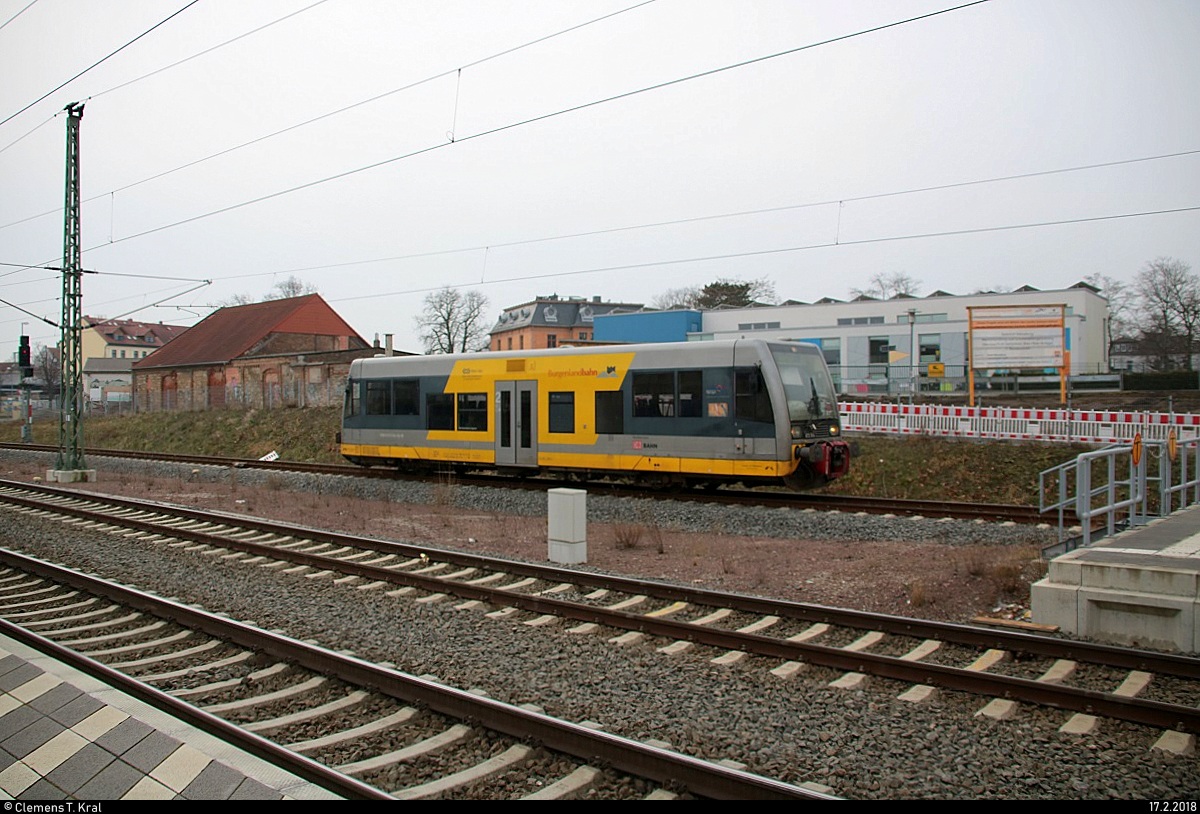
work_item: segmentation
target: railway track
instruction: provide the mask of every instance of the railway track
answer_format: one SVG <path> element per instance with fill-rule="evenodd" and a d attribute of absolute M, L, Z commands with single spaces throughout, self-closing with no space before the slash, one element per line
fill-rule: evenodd
<path fill-rule="evenodd" d="M 550 799 L 585 794 L 600 799 L 664 799 L 679 796 L 748 799 L 830 799 L 829 795 L 612 735 L 532 710 L 519 708 L 304 642 L 9 551 L 0 551 L 0 629 L 191 723 L 333 791 L 357 799 L 426 799 L 447 797 L 473 799 Z"/>
<path fill-rule="evenodd" d="M 1054 637 L 859 612 L 744 596 L 389 542 L 268 521 L 46 487 L 0 482 L 0 501 L 21 511 L 116 535 L 148 548 L 185 548 L 198 554 L 345 583 L 347 591 L 376 592 L 421 603 L 452 598 L 466 607 L 487 607 L 496 620 L 514 619 L 533 629 L 561 622 L 577 635 L 603 633 L 618 645 L 653 643 L 664 659 L 705 647 L 717 663 L 735 663 L 753 654 L 771 660 L 771 674 L 784 679 L 816 666 L 836 673 L 840 685 L 853 689 L 868 676 L 905 683 L 910 700 L 919 701 L 938 688 L 978 695 L 982 714 L 1004 718 L 1020 703 L 1047 706 L 1086 716 L 1099 716 L 1161 729 L 1164 744 L 1200 733 L 1200 659 L 1070 641 Z M 1063 727 L 1080 727 L 1083 719 L 1072 717 Z"/>
<path fill-rule="evenodd" d="M 1036 507 L 1006 504 L 967 503 L 824 494 L 820 492 L 795 493 L 781 490 L 724 488 L 712 490 L 655 491 L 608 481 L 563 480 L 544 477 L 519 479 L 484 473 L 455 473 L 456 484 L 544 490 L 562 486 L 585 488 L 616 497 L 645 497 L 657 494 L 673 498 L 684 496 L 689 500 L 723 504 L 863 513 L 1037 524 L 1055 520 L 1039 513 Z M 382 468 L 367 468 L 346 464 L 324 464 L 118 450 L 92 449 L 89 455 L 139 460 L 162 461 L 192 465 L 386 479 L 415 479 L 438 482 L 438 475 L 415 475 Z M 53 453 L 57 448 L 45 445 L 0 444 L 0 449 Z M 1062 520 L 1070 526 L 1077 522 L 1073 512 L 1067 512 Z"/>

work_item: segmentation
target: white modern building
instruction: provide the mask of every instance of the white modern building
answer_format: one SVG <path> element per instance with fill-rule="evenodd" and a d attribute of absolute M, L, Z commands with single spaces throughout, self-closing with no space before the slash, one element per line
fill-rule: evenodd
<path fill-rule="evenodd" d="M 964 390 L 969 363 L 969 309 L 992 307 L 1021 308 L 1061 306 L 1064 320 L 1065 361 L 1070 376 L 1107 373 L 1108 302 L 1094 287 L 1082 282 L 1063 290 L 1040 290 L 1027 286 L 1011 292 L 953 295 L 939 291 L 924 297 L 901 296 L 883 301 L 864 297 L 846 302 L 828 298 L 809 304 L 800 303 L 703 312 L 701 332 L 687 334 L 689 340 L 744 338 L 807 340 L 819 344 L 842 393 L 909 393 L 915 385 L 925 392 Z M 1010 371 L 977 371 L 977 375 L 1004 375 Z M 1046 375 L 1057 377 L 1057 371 L 1047 369 Z"/>

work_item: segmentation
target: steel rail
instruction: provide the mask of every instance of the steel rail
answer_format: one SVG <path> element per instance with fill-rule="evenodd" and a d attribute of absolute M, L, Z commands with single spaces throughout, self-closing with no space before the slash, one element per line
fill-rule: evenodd
<path fill-rule="evenodd" d="M 830 800 L 839 798 L 610 734 L 430 681 L 213 614 L 15 552 L 0 548 L 0 560 L 10 565 L 147 612 L 206 633 L 340 679 L 375 690 L 410 703 L 418 703 L 457 719 L 469 719 L 514 738 L 535 740 L 550 749 L 571 755 L 587 762 L 599 761 L 626 773 L 664 783 L 681 785 L 700 796 L 724 799 L 787 799 Z"/>
<path fill-rule="evenodd" d="M 106 503 L 144 511 L 171 514 L 201 521 L 231 524 L 278 535 L 300 537 L 339 546 L 366 548 L 413 558 L 426 554 L 457 565 L 634 594 L 646 594 L 659 599 L 719 607 L 760 615 L 777 615 L 794 620 L 878 631 L 894 635 L 928 638 L 967 646 L 1000 649 L 1053 658 L 1065 658 L 1094 664 L 1200 679 L 1200 658 L 1063 639 L 1039 634 L 904 617 L 744 595 L 729 594 L 701 588 L 570 569 L 359 536 L 233 514 L 166 505 L 138 499 L 0 480 L 0 486 L 78 500 Z M 165 529 L 152 523 L 101 514 L 95 520 L 212 544 L 249 553 L 288 558 L 296 562 L 322 568 L 333 566 L 344 573 L 405 584 L 436 592 L 449 592 L 471 599 L 493 599 L 495 594 L 469 585 L 404 572 L 373 569 L 353 563 L 257 546 L 230 538 L 175 528 Z M 505 593 L 505 602 L 541 613 L 556 600 Z M 45 503 L 0 493 L 0 500 L 45 509 Z M 55 505 L 56 510 L 87 516 L 87 510 Z M 596 618 L 564 612 L 560 615 L 596 622 Z M 625 628 L 619 617 L 613 617 L 613 626 Z M 645 629 L 641 624 L 630 629 Z"/>
<path fill-rule="evenodd" d="M 350 799 L 393 799 L 388 794 L 241 728 L 83 655 L 0 618 L 0 632 L 7 636 L 95 678 L 114 688 L 266 761 L 328 790 Z M 0 548 L 0 556 L 7 561 L 9 553 Z"/>
<path fill-rule="evenodd" d="M 1046 683 L 829 647 L 723 630 L 541 597 L 511 593 L 410 573 L 354 564 L 331 558 L 294 552 L 284 552 L 291 561 L 317 568 L 331 568 L 373 580 L 409 585 L 434 593 L 452 593 L 461 597 L 494 603 L 499 595 L 505 604 L 540 614 L 547 614 L 726 649 L 739 650 L 850 671 L 861 672 L 918 684 L 929 684 L 985 695 L 997 696 L 1081 712 L 1096 713 L 1147 725 L 1200 733 L 1200 710 L 1097 692 L 1054 686 Z M 279 556 L 279 551 L 187 529 L 162 529 L 150 523 L 148 530 L 261 555 Z M 111 522 L 112 518 L 100 514 L 99 521 Z M 144 526 L 140 521 L 130 521 L 124 525 Z M 1064 657 L 1062 651 L 1047 654 Z"/>
<path fill-rule="evenodd" d="M 613 497 L 659 498 L 731 505 L 748 505 L 875 513 L 894 513 L 910 516 L 950 517 L 960 519 L 980 519 L 1035 524 L 1045 521 L 1036 507 L 1011 504 L 963 503 L 943 501 L 840 495 L 812 492 L 797 493 L 765 489 L 757 490 L 727 488 L 717 491 L 693 490 L 682 491 L 654 490 L 604 481 L 585 481 L 542 477 L 518 479 L 493 474 L 473 473 L 469 475 L 456 475 L 458 484 L 540 490 L 563 486 L 586 487 Z M 390 480 L 402 478 L 438 483 L 440 476 L 433 474 L 398 473 L 395 469 L 362 467 L 354 465 L 251 459 L 139 451 L 91 449 L 89 455 L 145 460 L 157 460 L 186 464 L 286 472 L 297 472 Z M 0 443 L 0 449 L 52 452 L 54 448 L 42 445 Z M 1065 519 L 1069 522 L 1076 522 L 1068 509 Z"/>
<path fill-rule="evenodd" d="M 349 563 L 316 555 L 278 551 L 298 563 L 320 568 L 332 567 L 364 578 L 410 585 L 434 593 L 452 593 L 465 598 L 493 602 L 499 595 L 506 604 L 539 614 L 547 614 L 731 650 L 738 650 L 852 672 L 859 672 L 915 684 L 924 684 L 1073 711 L 1099 715 L 1160 728 L 1200 733 L 1200 709 L 1041 682 L 845 649 L 724 630 L 597 607 L 584 606 L 550 598 L 510 593 L 421 575 Z M 157 532 L 259 554 L 272 554 L 270 547 L 261 547 L 199 532 L 158 527 Z M 1200 665 L 1200 659 L 1184 659 L 1194 667 Z M 303 661 L 297 657 L 276 652 L 279 657 Z M 1066 658 L 1062 651 L 1046 654 Z M 313 668 L 326 671 L 332 668 L 322 666 Z M 101 515 L 105 523 L 112 519 Z"/>

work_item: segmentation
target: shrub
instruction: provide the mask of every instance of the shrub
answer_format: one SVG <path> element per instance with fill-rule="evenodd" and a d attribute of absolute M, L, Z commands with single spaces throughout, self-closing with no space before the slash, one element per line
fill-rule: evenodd
<path fill-rule="evenodd" d="M 614 538 L 617 549 L 632 549 L 637 547 L 641 540 L 645 528 L 639 524 L 618 524 L 614 530 Z"/>

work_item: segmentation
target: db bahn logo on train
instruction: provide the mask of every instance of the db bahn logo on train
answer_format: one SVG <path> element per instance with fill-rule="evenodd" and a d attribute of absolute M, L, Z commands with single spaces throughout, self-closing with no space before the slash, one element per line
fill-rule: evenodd
<path fill-rule="evenodd" d="M 1139 465 L 1142 455 L 1143 445 L 1143 441 L 1141 433 L 1137 433 L 1133 438 L 1131 452 L 1132 461 L 1135 466 Z"/>

